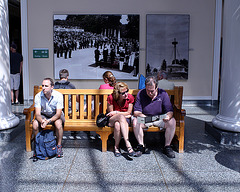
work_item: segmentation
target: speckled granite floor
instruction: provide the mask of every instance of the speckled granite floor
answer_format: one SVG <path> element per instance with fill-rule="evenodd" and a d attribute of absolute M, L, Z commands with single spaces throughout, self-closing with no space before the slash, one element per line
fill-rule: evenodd
<path fill-rule="evenodd" d="M 240 148 L 222 146 L 215 141 L 212 137 L 205 132 L 205 122 L 210 122 L 217 113 L 216 107 L 206 106 L 197 107 L 195 106 L 184 106 L 187 112 L 185 128 L 185 152 L 181 154 L 176 153 L 176 159 L 170 159 L 161 153 L 161 135 L 157 133 L 146 134 L 146 142 L 150 152 L 138 158 L 130 158 L 125 153 L 119 158 L 114 157 L 112 150 L 113 140 L 109 140 L 107 152 L 102 153 L 100 147 L 100 141 L 93 132 L 90 138 L 83 132 L 79 133 L 75 140 L 71 137 L 70 133 L 65 132 L 63 143 L 63 147 L 64 157 L 60 159 L 55 158 L 45 161 L 40 161 L 34 162 L 31 160 L 32 152 L 25 152 L 25 136 L 24 131 L 10 142 L 0 142 L 0 192 L 31 191 L 64 191 L 101 191 L 105 192 L 116 191 L 185 191 L 212 191 L 239 191 L 240 187 Z M 20 114 L 25 106 L 13 106 L 13 112 Z M 133 134 L 130 138 L 133 144 L 135 144 Z"/>

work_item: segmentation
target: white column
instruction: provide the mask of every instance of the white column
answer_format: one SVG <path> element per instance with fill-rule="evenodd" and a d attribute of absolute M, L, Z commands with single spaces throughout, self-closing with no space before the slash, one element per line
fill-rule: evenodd
<path fill-rule="evenodd" d="M 218 100 L 218 96 L 219 80 L 220 59 L 220 50 L 221 38 L 222 12 L 222 1 L 224 0 L 216 0 L 215 17 L 215 25 L 214 44 L 214 49 L 213 72 L 212 91 L 212 101 L 217 100 Z"/>
<path fill-rule="evenodd" d="M 214 118 L 212 122 L 214 126 L 220 129 L 228 131 L 240 132 L 240 8 L 240 0 L 234 0 L 228 1 L 224 1 L 223 20 L 223 34 L 222 65 L 221 78 L 220 99 L 219 114 Z"/>
<path fill-rule="evenodd" d="M 8 7 L 8 0 L 0 0 L 0 33 L 1 31 L 0 40 L 0 130 L 6 129 L 14 127 L 19 124 L 19 118 L 14 115 L 11 111 L 11 99 L 10 78 L 10 72 L 9 45 L 9 38 Z"/>
<path fill-rule="evenodd" d="M 25 100 L 29 101 L 30 97 L 29 96 L 29 73 L 28 56 L 28 36 L 27 13 L 28 13 L 27 6 L 27 0 L 21 0 L 21 26 L 22 42 L 22 46 L 23 64 L 23 70 L 22 68 L 23 76 L 23 90 L 24 100 Z"/>

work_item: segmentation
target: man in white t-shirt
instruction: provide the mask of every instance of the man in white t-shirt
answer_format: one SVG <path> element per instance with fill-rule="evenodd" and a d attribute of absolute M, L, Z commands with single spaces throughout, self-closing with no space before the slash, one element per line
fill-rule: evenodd
<path fill-rule="evenodd" d="M 35 137 L 40 130 L 40 129 L 44 129 L 48 124 L 52 124 L 56 127 L 55 128 L 57 139 L 57 157 L 62 157 L 63 155 L 61 141 L 62 143 L 63 131 L 63 124 L 65 121 L 64 115 L 62 111 L 63 107 L 63 95 L 59 92 L 55 90 L 53 90 L 54 86 L 54 81 L 50 78 L 45 78 L 42 83 L 42 91 L 35 96 L 35 119 L 33 123 L 33 133 Z"/>
<path fill-rule="evenodd" d="M 160 88 L 164 90 L 173 90 L 175 85 L 174 84 L 173 82 L 167 80 L 167 74 L 165 72 L 161 71 L 159 71 L 158 75 L 157 79 L 158 77 L 158 88 Z"/>

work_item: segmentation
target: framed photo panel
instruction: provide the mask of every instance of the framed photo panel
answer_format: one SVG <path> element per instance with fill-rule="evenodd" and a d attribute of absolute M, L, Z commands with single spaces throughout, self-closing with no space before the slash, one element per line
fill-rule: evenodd
<path fill-rule="evenodd" d="M 54 73 L 55 79 L 60 79 L 58 74 L 61 69 L 67 69 L 69 72 L 69 79 L 102 79 L 102 74 L 108 70 L 112 71 L 117 80 L 124 79 L 132 80 L 138 79 L 139 63 L 139 15 L 122 15 L 114 14 L 110 15 L 96 14 L 92 15 L 80 14 L 69 14 L 61 15 L 57 14 L 53 16 L 54 44 Z"/>
<path fill-rule="evenodd" d="M 160 71 L 164 71 L 168 75 L 168 79 L 188 79 L 189 50 L 189 35 L 190 15 L 168 14 L 147 14 L 147 46 L 146 57 L 146 75 L 156 75 Z"/>

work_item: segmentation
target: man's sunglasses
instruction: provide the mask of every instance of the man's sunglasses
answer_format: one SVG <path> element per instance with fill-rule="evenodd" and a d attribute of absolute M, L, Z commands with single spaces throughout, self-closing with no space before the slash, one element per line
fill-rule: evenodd
<path fill-rule="evenodd" d="M 128 93 L 129 90 L 127 89 L 128 90 L 124 92 L 120 92 L 119 90 L 119 94 L 124 95 L 127 93 Z"/>

